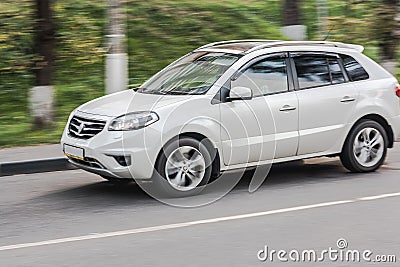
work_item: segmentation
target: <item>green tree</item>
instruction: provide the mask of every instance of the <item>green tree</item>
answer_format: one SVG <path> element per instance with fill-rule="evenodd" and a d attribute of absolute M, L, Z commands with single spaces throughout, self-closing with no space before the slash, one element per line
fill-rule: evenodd
<path fill-rule="evenodd" d="M 396 61 L 396 56 L 397 48 L 399 44 L 399 17 L 398 13 L 400 12 L 399 4 L 399 0 L 382 0 L 379 6 L 374 11 L 375 15 L 375 19 L 372 28 L 377 41 L 378 45 L 380 49 L 380 57 L 382 61 Z"/>
<path fill-rule="evenodd" d="M 329 28 L 332 30 L 330 39 L 353 43 L 358 43 L 368 47 L 377 47 L 376 57 L 386 69 L 394 73 L 397 65 L 397 48 L 400 44 L 400 33 L 399 28 L 400 18 L 399 14 L 400 10 L 400 3 L 396 0 L 376 0 L 354 1 L 334 0 L 335 5 L 344 7 L 343 13 L 330 18 L 330 23 Z"/>

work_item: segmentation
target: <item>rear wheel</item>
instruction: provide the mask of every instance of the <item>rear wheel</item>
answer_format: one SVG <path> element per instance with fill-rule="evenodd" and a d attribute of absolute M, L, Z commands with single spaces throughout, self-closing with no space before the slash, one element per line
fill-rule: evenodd
<path fill-rule="evenodd" d="M 379 168 L 383 163 L 386 157 L 388 142 L 388 138 L 385 129 L 377 122 L 370 120 L 361 120 L 350 132 L 344 145 L 343 150 L 340 156 L 343 165 L 352 172 L 372 172 Z"/>

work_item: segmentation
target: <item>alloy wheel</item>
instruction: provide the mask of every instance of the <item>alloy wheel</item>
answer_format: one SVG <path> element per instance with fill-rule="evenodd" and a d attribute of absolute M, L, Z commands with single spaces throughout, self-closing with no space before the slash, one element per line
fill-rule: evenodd
<path fill-rule="evenodd" d="M 369 167 L 373 166 L 378 163 L 381 159 L 384 153 L 384 139 L 382 135 L 378 130 L 374 128 L 369 127 L 361 130 L 359 132 L 356 136 L 353 146 L 353 151 L 355 158 L 359 164 L 365 167 Z"/>
<path fill-rule="evenodd" d="M 181 146 L 176 149 L 168 156 L 167 161 L 165 166 L 165 170 L 166 178 L 169 184 L 175 189 L 181 191 L 187 191 L 191 190 L 195 188 L 200 184 L 204 177 L 206 166 L 205 160 L 203 156 L 200 151 L 193 147 L 189 146 Z"/>

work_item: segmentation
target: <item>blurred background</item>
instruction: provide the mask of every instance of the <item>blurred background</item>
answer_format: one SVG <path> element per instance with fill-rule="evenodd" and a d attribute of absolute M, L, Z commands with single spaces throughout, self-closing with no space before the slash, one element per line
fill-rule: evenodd
<path fill-rule="evenodd" d="M 177 58 L 204 44 L 217 41 L 235 39 L 276 39 L 287 40 L 294 39 L 340 41 L 364 45 L 366 54 L 382 64 L 400 78 L 397 64 L 399 57 L 397 51 L 399 40 L 400 9 L 398 1 L 378 0 L 215 0 L 149 0 L 145 1 L 127 0 L 105 0 L 101 1 L 85 0 L 1 0 L 0 8 L 0 147 L 6 147 L 58 142 L 70 112 L 79 105 L 106 93 L 106 62 L 110 53 L 128 54 L 129 78 L 127 82 L 132 87 L 137 86 Z M 38 98 L 47 101 L 51 108 L 41 108 Z M 51 90 L 44 90 L 47 85 Z"/>

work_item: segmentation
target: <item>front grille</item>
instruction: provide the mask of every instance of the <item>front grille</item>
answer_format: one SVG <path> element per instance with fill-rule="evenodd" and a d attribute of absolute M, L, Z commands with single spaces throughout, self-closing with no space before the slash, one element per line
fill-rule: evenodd
<path fill-rule="evenodd" d="M 69 135 L 72 137 L 82 139 L 89 139 L 91 138 L 100 132 L 104 129 L 106 123 L 105 121 L 89 119 L 76 116 L 74 116 L 71 120 L 69 126 Z"/>

